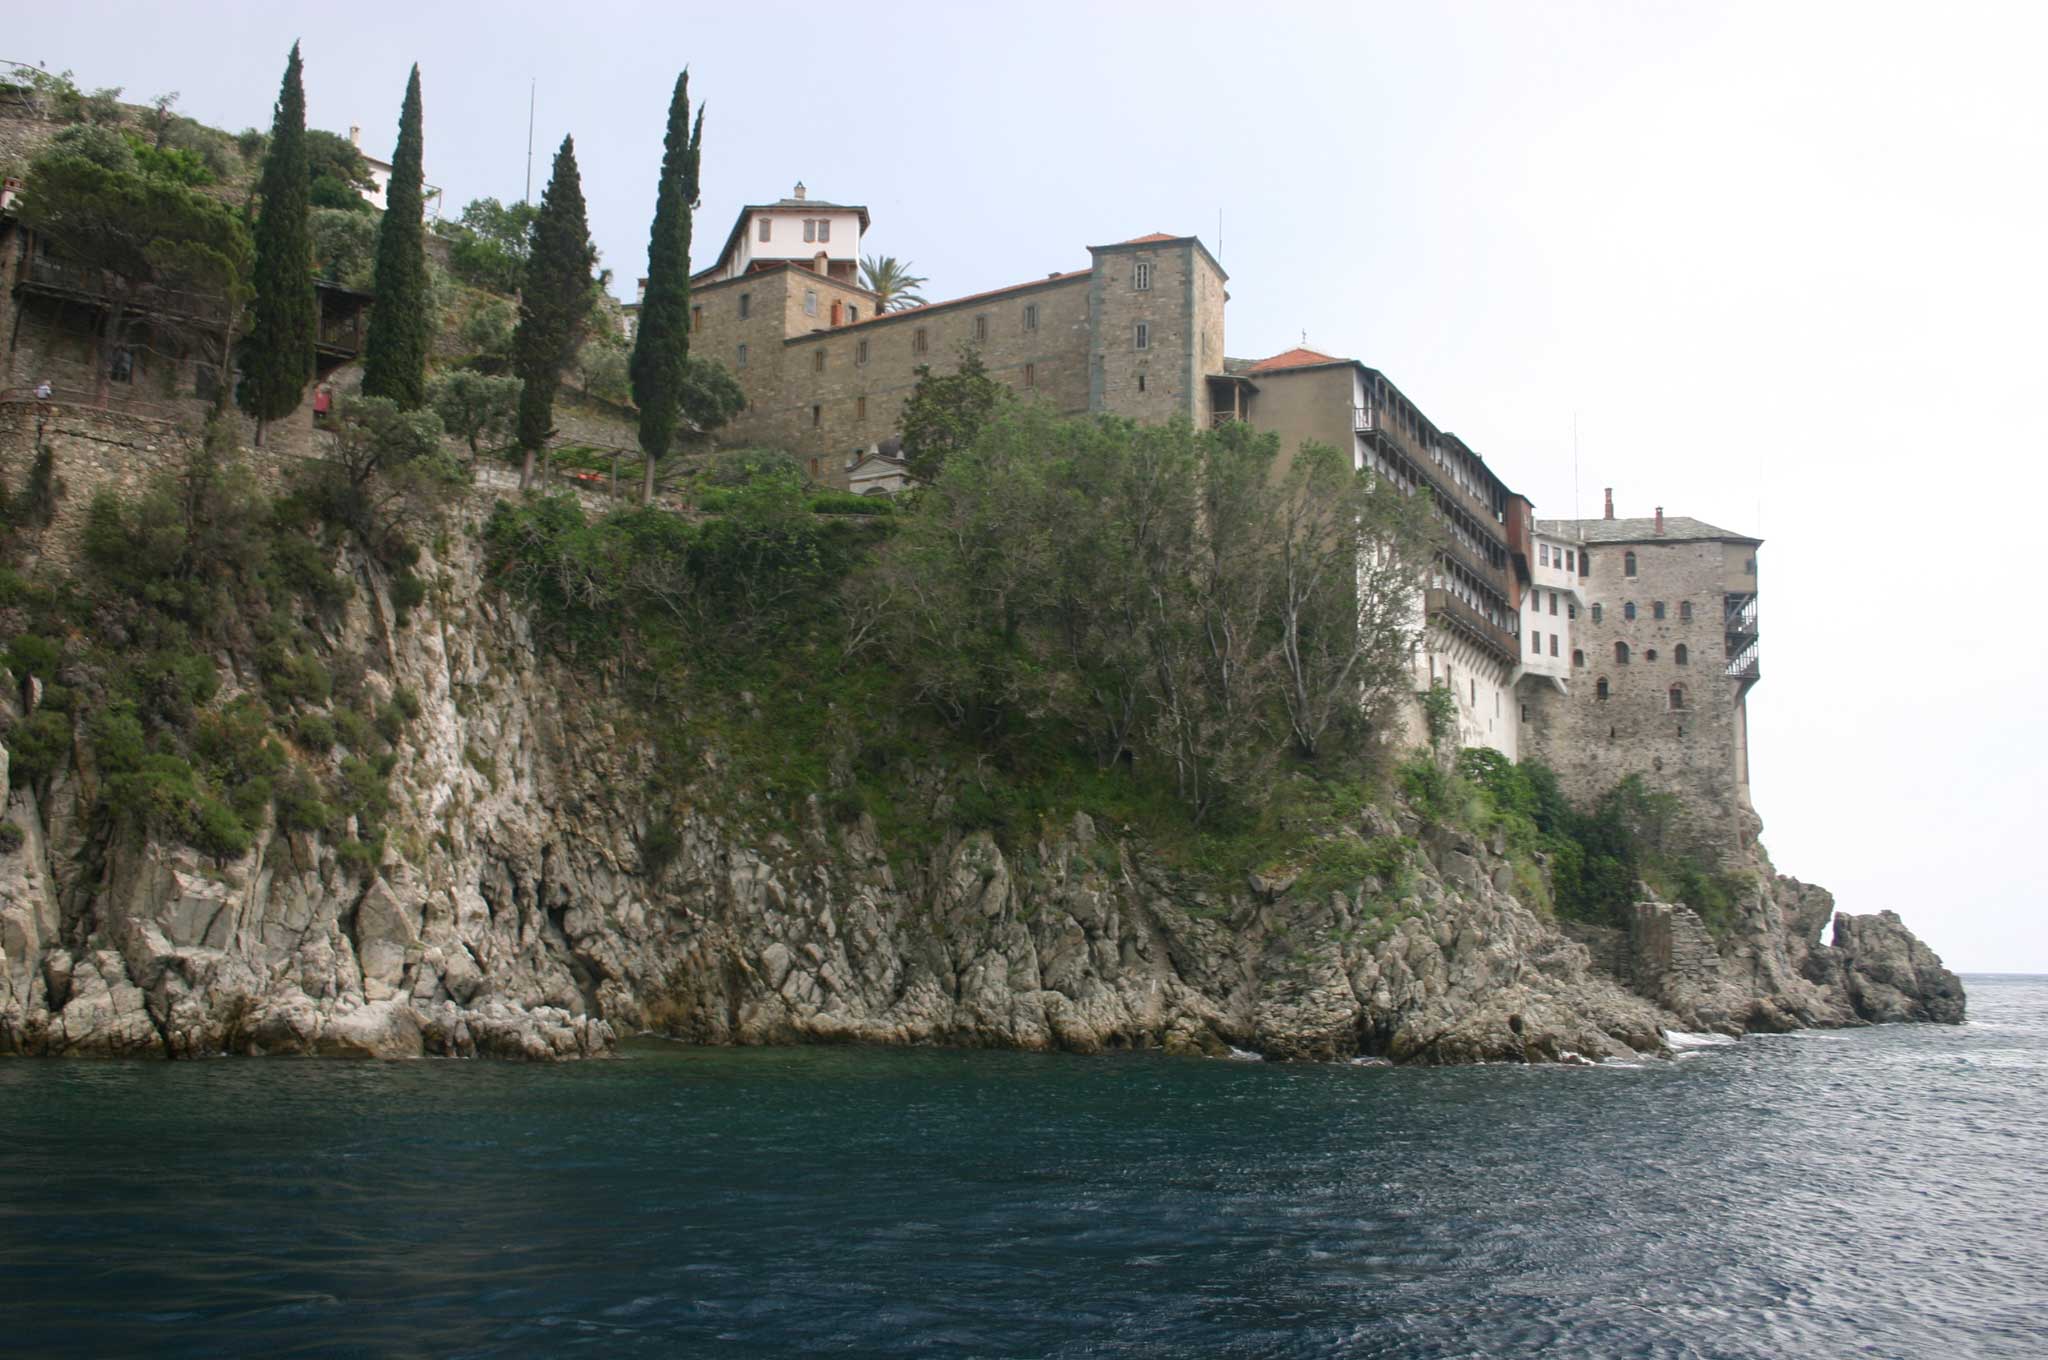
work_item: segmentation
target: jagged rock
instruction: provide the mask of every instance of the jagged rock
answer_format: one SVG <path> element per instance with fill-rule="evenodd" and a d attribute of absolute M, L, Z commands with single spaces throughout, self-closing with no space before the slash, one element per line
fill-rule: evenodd
<path fill-rule="evenodd" d="M 1395 904 L 1374 895 L 1383 885 L 1309 894 L 1291 869 L 1259 875 L 1234 892 L 1169 873 L 1123 833 L 1080 814 L 1014 859 L 986 835 L 965 835 L 917 865 L 896 864 L 871 818 L 835 830 L 813 801 L 797 839 L 749 832 L 703 802 L 666 809 L 673 851 L 655 874 L 644 857 L 648 810 L 618 792 L 644 786 L 640 752 L 624 748 L 584 680 L 544 660 L 521 613 L 489 602 L 465 536 L 452 535 L 454 557 L 417 568 L 449 579 L 445 600 L 388 635 L 359 603 L 342 623 L 336 647 L 371 659 L 370 691 L 412 690 L 422 707 L 396 754 L 386 862 L 365 885 L 318 835 L 265 833 L 240 862 L 214 866 L 175 846 L 94 845 L 89 770 L 59 771 L 44 806 L 17 789 L 7 815 L 27 833 L 20 852 L 0 858 L 0 1051 L 487 1056 L 543 1061 L 605 1053 L 620 1033 L 646 1028 L 701 1043 L 944 1043 L 1097 1052 L 1137 1048 L 1319 1060 L 1376 1055 L 1414 1062 L 1593 1060 L 1661 1049 L 1666 1027 L 1767 1028 L 1868 1019 L 1960 1017 L 1961 989 L 1893 918 L 1841 918 L 1833 950 L 1818 942 L 1833 900 L 1758 863 L 1757 890 L 1718 939 L 1683 905 L 1645 902 L 1624 931 L 1575 928 L 1575 939 L 1520 899 L 1504 839 L 1424 824 L 1406 807 L 1364 809 L 1355 829 L 1369 839 L 1411 836 L 1423 844 Z"/>

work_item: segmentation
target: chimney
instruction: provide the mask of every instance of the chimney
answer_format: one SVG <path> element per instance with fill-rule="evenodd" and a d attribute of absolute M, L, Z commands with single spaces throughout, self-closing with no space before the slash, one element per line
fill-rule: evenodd
<path fill-rule="evenodd" d="M 351 145 L 359 148 L 360 144 L 360 127 L 357 125 L 351 125 L 349 131 L 349 140 Z"/>
<path fill-rule="evenodd" d="M 828 258 L 825 252 L 818 252 L 814 255 L 812 266 L 814 272 L 824 276 L 828 273 Z"/>
<path fill-rule="evenodd" d="M 793 197 L 798 201 L 804 201 L 807 196 L 806 186 L 799 180 L 794 187 Z"/>
<path fill-rule="evenodd" d="M 1605 503 L 1604 518 L 1610 520 L 1614 519 L 1614 510 L 1612 488 L 1605 488 Z"/>
<path fill-rule="evenodd" d="M 1663 508 L 1659 505 L 1655 510 L 1655 526 L 1654 530 L 1655 534 L 1661 536 L 1664 532 L 1664 521 Z"/>

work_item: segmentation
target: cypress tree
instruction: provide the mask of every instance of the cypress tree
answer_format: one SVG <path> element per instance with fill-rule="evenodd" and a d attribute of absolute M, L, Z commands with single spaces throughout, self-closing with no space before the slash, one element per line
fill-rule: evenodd
<path fill-rule="evenodd" d="M 692 125 L 686 68 L 678 77 L 671 102 L 659 188 L 650 241 L 646 293 L 642 303 L 631 367 L 632 392 L 640 413 L 639 439 L 644 455 L 643 503 L 652 501 L 656 462 L 669 452 L 679 415 L 689 348 L 689 261 L 693 210 L 697 202 L 703 111 L 700 105 Z"/>
<path fill-rule="evenodd" d="M 380 227 L 374 271 L 375 298 L 365 345 L 362 393 L 392 399 L 402 409 L 415 409 L 425 404 L 425 363 L 433 326 L 424 246 L 423 145 L 420 76 L 415 63 L 406 90 L 387 194 L 387 209 Z"/>
<path fill-rule="evenodd" d="M 244 410 L 256 419 L 259 444 L 264 422 L 284 417 L 298 408 L 306 385 L 314 375 L 318 306 L 313 273 L 309 218 L 310 189 L 305 127 L 305 102 L 299 46 L 295 42 L 285 70 L 259 186 L 260 204 L 255 225 L 255 286 L 253 318 L 244 353 L 244 375 L 237 398 Z"/>
<path fill-rule="evenodd" d="M 518 324 L 513 343 L 515 371 L 523 382 L 518 413 L 518 438 L 524 453 L 522 487 L 531 481 L 536 456 L 551 432 L 553 407 L 563 367 L 572 355 L 580 327 L 592 304 L 592 272 L 598 256 L 588 234 L 585 205 L 572 137 L 565 137 L 554 161 L 552 173 L 539 207 L 526 263 Z"/>

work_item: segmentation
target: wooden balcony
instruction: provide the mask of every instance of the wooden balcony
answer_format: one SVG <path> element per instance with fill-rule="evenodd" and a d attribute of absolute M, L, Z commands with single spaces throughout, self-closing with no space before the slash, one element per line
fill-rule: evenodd
<path fill-rule="evenodd" d="M 1447 589 L 1431 588 L 1424 592 L 1425 613 L 1430 622 L 1466 637 L 1508 667 L 1520 664 L 1521 656 L 1519 641 L 1513 633 L 1495 623 L 1484 614 Z"/>

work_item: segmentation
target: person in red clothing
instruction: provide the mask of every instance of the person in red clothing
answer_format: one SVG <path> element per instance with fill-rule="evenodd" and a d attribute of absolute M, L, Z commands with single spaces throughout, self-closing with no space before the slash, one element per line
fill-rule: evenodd
<path fill-rule="evenodd" d="M 317 387 L 313 401 L 313 415 L 316 426 L 325 426 L 328 422 L 332 406 L 333 396 L 330 385 L 322 383 Z"/>

